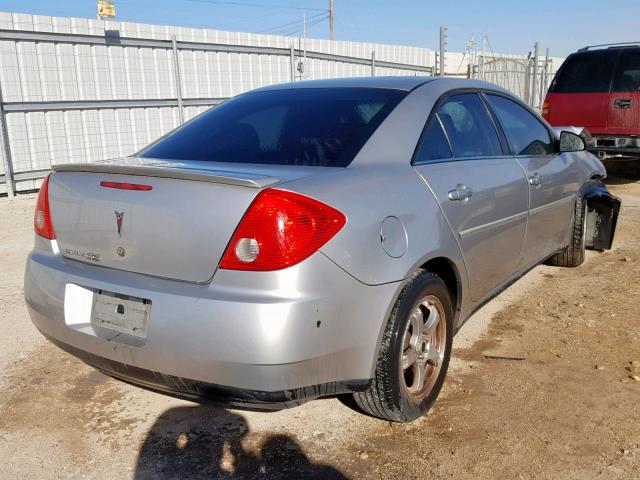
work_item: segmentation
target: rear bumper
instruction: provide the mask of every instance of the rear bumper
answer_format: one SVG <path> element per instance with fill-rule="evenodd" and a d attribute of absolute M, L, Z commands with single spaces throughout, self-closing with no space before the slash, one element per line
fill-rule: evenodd
<path fill-rule="evenodd" d="M 262 411 L 269 411 L 295 407 L 315 398 L 366 390 L 371 383 L 371 379 L 367 380 L 340 381 L 294 389 L 275 391 L 264 391 L 244 389 L 214 384 L 192 379 L 177 377 L 121 363 L 91 354 L 44 335 L 55 345 L 105 374 L 122 381 L 148 390 L 202 403 L 210 402 L 220 405 Z"/>
<path fill-rule="evenodd" d="M 640 159 L 640 136 L 624 135 L 614 135 L 592 134 L 592 138 L 588 142 L 587 149 L 602 160 L 623 161 L 631 161 Z"/>
<path fill-rule="evenodd" d="M 68 260 L 55 252 L 55 243 L 39 239 L 28 259 L 25 274 L 25 298 L 33 322 L 44 335 L 65 350 L 112 376 L 148 388 L 192 399 L 208 399 L 263 409 L 269 404 L 292 406 L 315 397 L 357 390 L 366 387 L 373 371 L 379 335 L 401 284 L 367 286 L 352 278 L 319 252 L 297 266 L 278 272 L 246 272 L 218 271 L 210 284 L 201 285 L 149 277 Z M 68 284 L 148 299 L 152 302 L 147 335 L 142 343 L 131 344 L 93 328 L 91 324 L 78 322 L 70 308 L 65 312 L 65 294 Z"/>

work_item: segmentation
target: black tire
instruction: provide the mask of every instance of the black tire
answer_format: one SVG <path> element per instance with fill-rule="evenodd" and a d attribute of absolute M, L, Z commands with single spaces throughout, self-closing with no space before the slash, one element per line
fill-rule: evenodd
<path fill-rule="evenodd" d="M 403 289 L 391 313 L 383 335 L 382 341 L 372 384 L 366 391 L 355 393 L 353 397 L 359 408 L 369 415 L 393 422 L 409 422 L 425 414 L 435 401 L 444 383 L 450 359 L 453 335 L 453 311 L 449 291 L 440 277 L 430 272 L 422 270 L 414 274 Z M 421 307 L 421 299 L 435 297 L 439 302 L 438 307 L 442 309 L 444 320 L 438 315 L 445 329 L 444 337 L 439 329 L 440 346 L 444 345 L 444 354 L 440 362 L 439 370 L 432 372 L 429 385 L 424 386 L 429 389 L 417 395 L 411 395 L 406 384 L 406 373 L 402 367 L 402 360 L 405 349 L 405 336 L 412 313 Z"/>
<path fill-rule="evenodd" d="M 571 242 L 567 247 L 550 257 L 545 263 L 548 265 L 562 267 L 576 267 L 582 264 L 585 258 L 586 214 L 587 213 L 586 202 L 582 197 L 578 196 L 576 200 L 573 228 Z"/>

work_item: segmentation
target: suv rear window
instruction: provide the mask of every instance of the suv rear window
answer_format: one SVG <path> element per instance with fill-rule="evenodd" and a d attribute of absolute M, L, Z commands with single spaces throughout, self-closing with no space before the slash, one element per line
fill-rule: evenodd
<path fill-rule="evenodd" d="M 549 90 L 554 93 L 598 93 L 609 92 L 611 80 L 618 51 L 612 50 L 604 50 L 573 54 L 569 56 L 561 67 Z"/>
<path fill-rule="evenodd" d="M 145 149 L 139 155 L 143 157 L 182 160 L 240 163 L 342 167 L 347 166 L 379 125 L 407 93 L 399 90 L 367 88 L 302 88 L 252 92 L 238 96 L 202 114 Z"/>

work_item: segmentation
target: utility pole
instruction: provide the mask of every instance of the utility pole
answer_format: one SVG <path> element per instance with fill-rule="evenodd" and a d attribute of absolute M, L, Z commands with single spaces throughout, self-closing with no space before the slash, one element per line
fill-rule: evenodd
<path fill-rule="evenodd" d="M 334 0 L 329 0 L 329 29 L 330 27 L 329 36 L 330 40 L 335 40 L 334 21 L 335 17 L 334 12 Z"/>
<path fill-rule="evenodd" d="M 445 76 L 445 62 L 446 40 L 446 27 L 441 26 L 440 29 L 439 53 L 439 76 Z"/>

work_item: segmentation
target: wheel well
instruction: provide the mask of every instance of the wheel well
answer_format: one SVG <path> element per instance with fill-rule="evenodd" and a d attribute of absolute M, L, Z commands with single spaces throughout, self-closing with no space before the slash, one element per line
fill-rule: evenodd
<path fill-rule="evenodd" d="M 444 257 L 438 257 L 428 261 L 421 266 L 421 269 L 427 270 L 438 275 L 444 282 L 448 290 L 451 297 L 452 306 L 454 307 L 454 318 L 456 317 L 460 309 L 459 303 L 461 299 L 460 291 L 461 285 L 460 277 L 454 264 L 448 259 Z"/>

